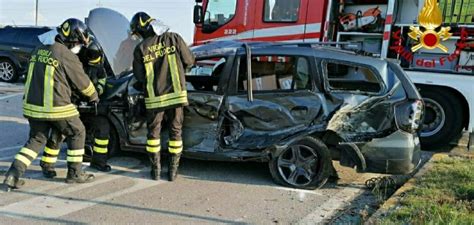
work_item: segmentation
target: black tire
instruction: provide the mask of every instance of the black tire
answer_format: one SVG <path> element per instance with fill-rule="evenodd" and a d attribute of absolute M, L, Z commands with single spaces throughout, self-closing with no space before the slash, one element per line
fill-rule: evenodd
<path fill-rule="evenodd" d="M 448 90 L 439 89 L 435 90 L 430 88 L 422 88 L 420 91 L 425 103 L 425 110 L 424 119 L 420 136 L 420 141 L 423 149 L 429 150 L 434 148 L 438 148 L 449 143 L 455 136 L 459 135 L 463 128 L 463 110 L 461 101 L 452 93 Z"/>
<path fill-rule="evenodd" d="M 0 81 L 2 81 L 12 83 L 17 81 L 19 77 L 18 70 L 14 63 L 10 60 L 5 58 L 0 58 Z"/>
<path fill-rule="evenodd" d="M 314 190 L 323 186 L 327 181 L 331 173 L 332 163 L 330 153 L 326 145 L 319 139 L 311 137 L 306 137 L 292 144 L 278 155 L 273 156 L 269 163 L 270 172 L 275 182 L 281 185 L 294 188 Z"/>
<path fill-rule="evenodd" d="M 110 135 L 108 149 L 108 158 L 111 158 L 118 155 L 121 151 L 120 148 L 120 144 L 118 135 L 116 130 L 114 126 L 111 123 L 110 128 Z"/>

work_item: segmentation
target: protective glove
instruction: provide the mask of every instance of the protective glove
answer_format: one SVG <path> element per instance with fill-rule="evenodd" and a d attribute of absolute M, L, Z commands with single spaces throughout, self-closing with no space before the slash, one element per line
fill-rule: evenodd
<path fill-rule="evenodd" d="M 99 103 L 100 99 L 96 96 L 96 97 L 89 100 L 90 103 L 97 105 Z"/>

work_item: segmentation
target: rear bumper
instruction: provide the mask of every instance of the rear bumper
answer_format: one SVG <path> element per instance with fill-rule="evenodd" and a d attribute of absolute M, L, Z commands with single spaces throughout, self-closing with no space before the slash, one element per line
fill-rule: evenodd
<path fill-rule="evenodd" d="M 398 131 L 386 137 L 378 139 L 374 139 L 370 142 L 359 145 L 360 150 L 365 159 L 367 168 L 366 167 L 366 172 L 393 174 L 407 174 L 411 172 L 419 165 L 421 157 L 420 143 L 417 135 L 408 133 L 402 131 Z"/>

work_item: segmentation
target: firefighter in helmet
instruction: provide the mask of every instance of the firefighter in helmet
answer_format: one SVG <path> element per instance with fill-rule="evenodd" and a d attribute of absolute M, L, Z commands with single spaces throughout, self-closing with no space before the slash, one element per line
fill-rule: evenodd
<path fill-rule="evenodd" d="M 94 175 L 82 172 L 82 163 L 84 151 L 85 133 L 85 128 L 79 117 L 79 113 L 71 100 L 72 91 L 76 90 L 92 102 L 98 102 L 98 95 L 93 84 L 85 73 L 77 56 L 81 48 L 88 43 L 87 26 L 78 19 L 68 19 L 57 28 L 59 34 L 55 38 L 55 42 L 50 45 L 44 45 L 37 48 L 32 54 L 29 64 L 28 72 L 24 90 L 23 107 L 23 114 L 29 121 L 30 128 L 29 139 L 16 155 L 14 160 L 6 175 L 4 182 L 8 191 L 13 188 L 18 188 L 25 182 L 19 179 L 31 163 L 36 157 L 46 143 L 49 133 L 53 127 L 66 136 L 66 141 L 68 146 L 67 155 L 68 170 L 66 179 L 66 183 L 84 183 L 93 181 Z"/>
<path fill-rule="evenodd" d="M 138 12 L 133 17 L 130 24 L 130 28 L 132 35 L 142 40 L 134 50 L 133 71 L 136 79 L 144 85 L 145 95 L 145 102 L 148 132 L 146 149 L 149 155 L 152 164 L 151 173 L 152 180 L 160 180 L 160 157 L 161 143 L 160 138 L 161 124 L 164 117 L 168 120 L 169 128 L 169 135 L 168 148 L 170 156 L 168 177 L 170 181 L 176 180 L 181 153 L 183 149 L 182 137 L 183 107 L 188 104 L 185 77 L 185 68 L 194 63 L 194 57 L 187 45 L 179 35 L 168 31 L 168 27 L 159 21 L 152 18 L 147 14 L 143 12 Z"/>
<path fill-rule="evenodd" d="M 78 55 L 81 62 L 86 73 L 89 77 L 98 93 L 99 96 L 103 94 L 106 82 L 106 74 L 104 66 L 104 54 L 102 49 L 98 43 L 92 35 L 90 35 L 90 43 L 86 48 L 82 48 Z M 98 115 L 100 116 L 91 117 L 90 123 L 94 128 L 94 142 L 92 158 L 90 166 L 100 171 L 108 172 L 112 169 L 107 163 L 107 158 L 110 126 L 106 117 Z M 48 140 L 41 159 L 40 163 L 44 177 L 49 178 L 53 178 L 57 175 L 54 168 L 60 149 L 61 143 L 65 137 L 56 129 L 53 129 L 53 132 Z M 75 101 L 79 101 L 80 97 L 76 97 Z"/>

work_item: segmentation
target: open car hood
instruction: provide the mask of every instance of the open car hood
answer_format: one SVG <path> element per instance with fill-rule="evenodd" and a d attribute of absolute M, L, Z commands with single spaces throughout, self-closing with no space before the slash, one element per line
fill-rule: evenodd
<path fill-rule="evenodd" d="M 128 31 L 129 29 L 129 20 L 123 15 L 116 11 L 106 8 L 97 8 L 90 11 L 89 15 L 86 19 L 86 23 L 102 47 L 113 72 L 117 77 L 131 72 L 132 68 L 133 54 L 135 47 L 139 42 L 131 39 Z"/>

